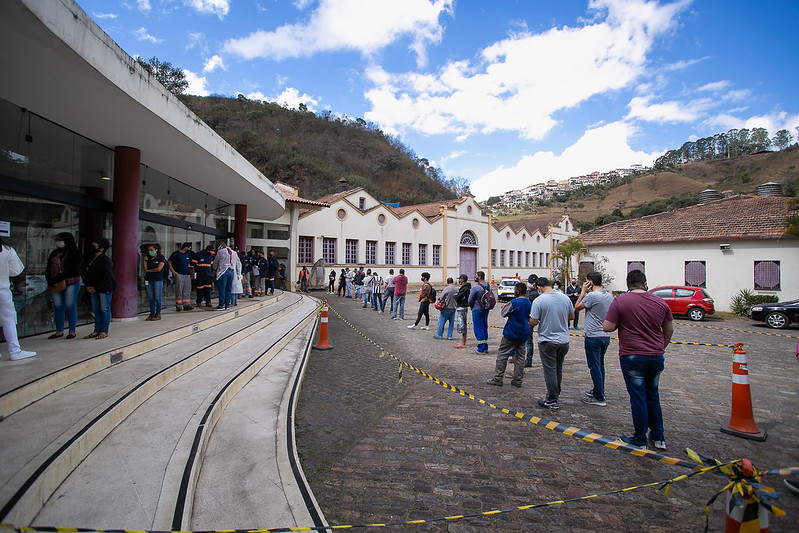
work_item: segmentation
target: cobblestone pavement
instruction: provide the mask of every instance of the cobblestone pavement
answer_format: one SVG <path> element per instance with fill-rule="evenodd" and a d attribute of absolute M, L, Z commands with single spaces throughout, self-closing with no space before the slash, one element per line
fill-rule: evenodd
<path fill-rule="evenodd" d="M 606 358 L 608 407 L 589 406 L 579 401 L 583 391 L 591 387 L 581 336 L 573 336 L 565 364 L 559 412 L 544 411 L 535 404 L 546 392 L 538 356 L 526 373 L 522 389 L 485 385 L 492 373 L 503 322 L 497 309 L 490 313 L 489 355 L 476 355 L 470 327 L 469 349 L 454 349 L 456 341 L 432 339 L 437 312 L 431 308 L 431 331 L 407 330 L 416 315 L 416 304 L 409 304 L 405 321 L 393 321 L 350 300 L 332 297 L 329 330 L 332 350 L 312 354 L 303 384 L 297 416 L 298 445 L 303 467 L 330 524 L 386 523 L 473 513 L 577 497 L 675 477 L 686 469 L 635 456 L 555 432 L 527 421 L 535 415 L 612 437 L 633 433 L 629 403 L 617 359 L 617 343 L 612 341 Z M 674 341 L 720 344 L 743 342 L 747 351 L 755 422 L 769 433 L 764 443 L 723 434 L 719 430 L 730 418 L 732 357 L 729 347 L 670 345 L 660 386 L 669 456 L 686 460 L 685 447 L 724 461 L 747 457 L 761 470 L 799 465 L 798 366 L 794 356 L 799 335 L 797 328 L 781 332 L 794 338 L 767 335 L 775 332 L 746 319 L 710 319 L 697 325 L 686 320 L 676 320 Z M 704 505 L 727 482 L 723 476 L 707 475 L 674 484 L 666 496 L 651 488 L 579 502 L 486 517 L 391 528 L 403 531 L 577 531 L 701 531 L 704 527 Z M 378 346 L 427 373 L 499 407 L 525 413 L 525 421 L 455 393 L 406 368 L 399 383 L 397 360 L 381 355 Z M 778 504 L 788 512 L 786 518 L 771 517 L 772 531 L 793 531 L 799 516 L 799 497 L 784 490 Z M 711 511 L 711 531 L 723 531 L 724 505 L 718 500 Z M 763 480 L 779 490 L 785 488 L 780 477 Z M 358 329 L 350 327 L 333 310 Z"/>

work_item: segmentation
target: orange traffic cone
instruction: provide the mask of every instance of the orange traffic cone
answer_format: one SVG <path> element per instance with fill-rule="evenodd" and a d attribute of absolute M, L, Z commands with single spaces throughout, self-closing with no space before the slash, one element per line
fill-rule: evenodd
<path fill-rule="evenodd" d="M 760 504 L 754 495 L 751 486 L 746 485 L 742 495 L 732 487 L 727 490 L 726 506 L 725 533 L 741 533 L 745 532 L 762 533 L 769 531 L 769 510 L 764 506 Z M 742 459 L 741 470 L 745 476 L 751 477 L 755 474 L 753 464 L 747 459 Z"/>
<path fill-rule="evenodd" d="M 324 301 L 321 312 L 319 341 L 317 345 L 311 347 L 318 350 L 328 350 L 333 348 L 328 341 L 328 306 L 327 301 Z"/>
<path fill-rule="evenodd" d="M 732 398 L 731 418 L 727 426 L 722 427 L 721 431 L 728 434 L 759 441 L 765 441 L 767 437 L 766 430 L 760 431 L 754 422 L 748 375 L 746 352 L 742 349 L 743 343 L 736 343 L 733 353 Z"/>

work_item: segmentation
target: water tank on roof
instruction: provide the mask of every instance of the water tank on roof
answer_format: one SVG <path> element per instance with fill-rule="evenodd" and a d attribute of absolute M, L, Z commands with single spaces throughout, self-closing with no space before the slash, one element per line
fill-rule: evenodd
<path fill-rule="evenodd" d="M 698 193 L 698 198 L 700 203 L 704 203 L 719 199 L 720 196 L 717 190 L 708 188 Z"/>
<path fill-rule="evenodd" d="M 768 182 L 761 185 L 757 187 L 757 194 L 760 196 L 783 196 L 782 187 L 781 183 L 772 182 Z"/>

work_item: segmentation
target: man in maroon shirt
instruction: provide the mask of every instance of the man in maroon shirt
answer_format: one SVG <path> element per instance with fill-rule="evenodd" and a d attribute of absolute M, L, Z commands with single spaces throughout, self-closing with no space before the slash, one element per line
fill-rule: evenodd
<path fill-rule="evenodd" d="M 393 278 L 394 288 L 391 311 L 392 319 L 404 320 L 404 307 L 407 289 L 408 279 L 405 275 L 404 269 L 399 269 L 399 274 Z"/>
<path fill-rule="evenodd" d="M 669 308 L 661 298 L 647 292 L 645 274 L 639 270 L 633 270 L 627 274 L 628 292 L 618 297 L 611 303 L 603 324 L 603 331 L 608 332 L 619 330 L 619 346 L 620 364 L 629 396 L 635 432 L 632 437 L 619 437 L 626 444 L 642 447 L 647 445 L 647 427 L 649 430 L 649 440 L 655 449 L 666 450 L 663 422 L 658 388 L 660 375 L 664 368 L 664 352 L 670 341 L 673 333 L 673 317 Z"/>

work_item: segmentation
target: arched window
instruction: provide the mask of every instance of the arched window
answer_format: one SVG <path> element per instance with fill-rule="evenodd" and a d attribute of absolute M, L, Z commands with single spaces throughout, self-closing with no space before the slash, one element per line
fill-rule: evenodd
<path fill-rule="evenodd" d="M 471 231 L 467 229 L 462 235 L 460 239 L 460 244 L 464 246 L 478 246 L 476 235 Z"/>

